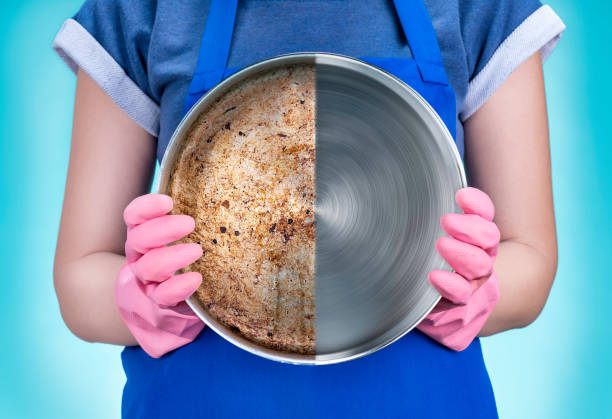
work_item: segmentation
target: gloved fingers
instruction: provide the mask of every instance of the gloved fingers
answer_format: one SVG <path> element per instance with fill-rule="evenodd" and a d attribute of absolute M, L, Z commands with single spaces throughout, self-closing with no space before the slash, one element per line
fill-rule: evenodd
<path fill-rule="evenodd" d="M 124 210 L 123 215 L 124 220 L 129 229 L 130 228 L 143 223 L 148 220 L 167 214 L 173 207 L 173 203 L 172 198 L 167 195 L 161 194 L 147 194 L 138 197 L 131 201 Z"/>
<path fill-rule="evenodd" d="M 187 272 L 182 274 L 174 276 L 158 285 L 152 293 L 151 297 L 160 307 L 167 307 L 175 305 L 186 299 L 193 294 L 202 282 L 202 275 L 198 272 Z"/>
<path fill-rule="evenodd" d="M 437 239 L 435 246 L 438 252 L 458 274 L 469 280 L 472 280 L 490 275 L 493 266 L 493 262 L 490 256 L 482 249 L 476 246 L 448 237 L 444 236 Z"/>
<path fill-rule="evenodd" d="M 457 306 L 456 304 L 450 301 L 443 297 L 442 297 L 438 303 L 430 312 L 428 316 L 428 317 L 432 316 L 431 317 L 432 320 L 442 313 L 448 310 Z"/>
<path fill-rule="evenodd" d="M 455 348 L 459 346 L 456 342 L 449 342 L 445 337 L 461 329 L 459 323 L 450 323 L 443 326 L 434 326 L 431 321 L 429 321 L 426 319 L 420 323 L 416 328 L 427 335 L 431 338 L 443 345 L 456 350 Z"/>
<path fill-rule="evenodd" d="M 172 309 L 177 315 L 184 316 L 197 316 L 185 301 L 182 301 L 177 304 L 168 308 Z"/>
<path fill-rule="evenodd" d="M 486 249 L 485 250 L 494 261 L 498 253 L 499 248 L 499 244 L 496 244 L 496 245 L 490 248 Z"/>
<path fill-rule="evenodd" d="M 500 296 L 499 282 L 493 269 L 488 279 L 472 295 L 468 304 L 464 305 L 454 305 L 443 298 L 438 305 L 441 310 L 445 304 L 449 309 L 431 313 L 416 327 L 421 331 L 440 343 L 459 352 L 468 347 L 484 326 Z"/>
<path fill-rule="evenodd" d="M 455 305 L 455 306 L 444 312 L 432 319 L 432 325 L 438 327 L 446 325 L 450 323 L 456 323 L 461 326 L 461 320 L 464 314 L 467 312 L 468 308 L 466 305 Z"/>
<path fill-rule="evenodd" d="M 440 294 L 443 297 L 455 304 L 466 304 L 469 300 L 472 294 L 472 287 L 468 281 L 460 275 L 456 273 L 442 270 L 432 270 L 428 276 L 429 281 Z"/>
<path fill-rule="evenodd" d="M 204 328 L 204 324 L 190 309 L 185 302 L 181 302 L 171 307 L 162 307 L 154 303 L 151 296 L 159 285 L 155 283 L 144 284 L 134 276 L 130 264 L 126 264 L 119 272 L 115 286 L 115 298 L 120 315 L 142 348 L 150 355 L 157 358 L 170 351 L 191 342 L 200 332 Z"/>
<path fill-rule="evenodd" d="M 471 330 L 464 330 L 458 323 L 452 323 L 439 327 L 422 322 L 417 328 L 436 341 L 445 346 L 456 351 L 461 351 L 467 348 L 471 343 L 478 332 L 475 333 Z"/>
<path fill-rule="evenodd" d="M 441 339 L 441 343 L 450 348 L 457 351 L 462 351 L 468 347 L 476 337 L 483 327 L 488 317 L 488 313 L 482 313 L 477 316 L 469 323 L 460 327 L 455 330 L 448 333 Z"/>
<path fill-rule="evenodd" d="M 494 269 L 488 279 L 482 283 L 482 286 L 478 288 L 478 290 L 474 291 L 474 294 L 478 293 L 482 300 L 482 304 L 486 305 L 490 308 L 491 312 L 499 300 L 501 295 L 499 280 L 496 273 Z"/>
<path fill-rule="evenodd" d="M 137 324 L 145 323 L 153 326 L 158 329 L 162 329 L 178 335 L 183 331 L 182 325 L 186 322 L 198 319 L 196 315 L 183 300 L 172 306 L 161 306 L 154 300 L 153 295 L 159 284 L 155 283 L 144 285 L 132 275 L 132 279 L 126 282 L 117 288 L 115 293 L 118 307 L 126 324 Z"/>
<path fill-rule="evenodd" d="M 499 298 L 499 287 L 496 277 L 492 277 L 485 280 L 480 287 L 472 293 L 469 303 L 463 306 L 457 305 L 449 309 L 445 312 L 431 318 L 434 326 L 441 326 L 450 323 L 455 323 L 458 321 L 461 327 L 468 325 L 477 317 L 485 313 L 490 313 L 497 302 Z"/>
<path fill-rule="evenodd" d="M 469 281 L 472 291 L 472 295 L 483 285 L 490 279 L 490 276 L 485 276 Z"/>
<path fill-rule="evenodd" d="M 145 352 L 154 358 L 158 358 L 171 351 L 187 344 L 194 340 L 204 327 L 205 325 L 201 320 L 194 315 L 190 318 L 175 318 L 166 316 L 164 322 L 172 330 L 167 330 L 159 327 L 140 317 L 137 313 L 129 316 L 131 320 L 128 327 L 139 344 Z"/>
<path fill-rule="evenodd" d="M 465 214 L 447 213 L 441 217 L 440 224 L 446 233 L 459 240 L 479 247 L 483 249 L 487 249 L 492 248 L 498 244 L 500 239 L 500 232 L 497 226 L 494 222 L 486 220 L 479 215 L 473 214 Z"/>
<path fill-rule="evenodd" d="M 193 231 L 195 227 L 195 221 L 191 216 L 185 215 L 164 215 L 147 221 L 133 228 L 128 234 L 126 242 L 126 249 L 132 249 L 138 253 L 143 254 L 151 249 L 161 247 L 184 237 Z"/>
<path fill-rule="evenodd" d="M 178 270 L 191 264 L 200 258 L 203 253 L 202 247 L 196 243 L 182 243 L 170 246 L 163 246 L 150 250 L 137 260 L 132 266 L 134 273 L 141 281 L 148 282 L 162 282 L 169 278 Z"/>
<path fill-rule="evenodd" d="M 436 338 L 437 340 L 448 334 L 452 333 L 461 328 L 461 323 L 459 319 L 446 323 L 442 325 L 438 325 L 433 321 L 426 319 L 427 320 L 420 323 L 418 328 L 423 331 L 429 335 Z"/>
<path fill-rule="evenodd" d="M 493 220 L 495 211 L 493 202 L 487 194 L 479 189 L 472 187 L 467 187 L 458 190 L 455 195 L 455 199 L 458 205 L 461 207 L 465 214 L 475 214 L 480 216 L 489 221 Z"/>
<path fill-rule="evenodd" d="M 447 311 L 435 319 L 433 321 L 433 325 L 437 327 L 441 327 L 451 323 L 456 324 L 460 327 L 463 327 L 471 321 L 476 316 L 486 311 L 486 307 L 472 303 L 470 304 L 461 306 L 457 306 Z"/>

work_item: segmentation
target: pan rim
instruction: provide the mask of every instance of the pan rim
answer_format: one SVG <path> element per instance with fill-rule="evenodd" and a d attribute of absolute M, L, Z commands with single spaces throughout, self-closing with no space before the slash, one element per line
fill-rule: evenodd
<path fill-rule="evenodd" d="M 279 66 L 310 63 L 314 65 L 321 64 L 337 65 L 364 72 L 380 81 L 398 89 L 396 92 L 404 99 L 410 98 L 418 103 L 424 114 L 430 117 L 447 143 L 448 149 L 452 154 L 461 187 L 466 187 L 467 183 L 464 166 L 454 140 L 448 129 L 435 109 L 412 87 L 394 75 L 374 65 L 362 60 L 344 55 L 325 52 L 297 52 L 281 55 L 258 61 L 231 74 L 212 88 L 198 100 L 184 116 L 176 127 L 166 148 L 159 169 L 159 174 L 153 190 L 158 193 L 166 193 L 171 170 L 175 167 L 182 142 L 192 125 L 201 114 L 230 88 L 240 81 L 257 72 L 267 70 Z M 255 343 L 233 332 L 208 313 L 195 298 L 195 294 L 185 300 L 188 305 L 201 320 L 216 333 L 229 342 L 251 353 L 273 361 L 296 365 L 329 365 L 354 360 L 373 353 L 388 346 L 403 337 L 418 325 L 440 301 L 441 295 L 437 295 L 412 325 L 401 332 L 363 350 L 355 352 L 348 350 L 326 354 L 307 355 L 274 350 Z M 408 102 L 408 106 L 414 106 Z"/>

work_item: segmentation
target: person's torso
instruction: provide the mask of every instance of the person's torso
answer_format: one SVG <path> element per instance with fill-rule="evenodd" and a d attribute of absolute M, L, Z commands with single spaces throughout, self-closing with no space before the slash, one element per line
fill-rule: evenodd
<path fill-rule="evenodd" d="M 251 354 L 229 343 L 209 328 L 205 328 L 195 341 L 158 359 L 151 358 L 138 347 L 127 348 L 121 353 L 127 381 L 124 391 L 122 411 L 126 417 L 323 417 L 497 417 L 494 398 L 478 338 L 463 352 L 451 351 L 415 329 L 389 346 L 367 356 L 337 365 L 315 366 L 298 366 L 271 361 Z M 274 3 L 286 7 L 290 2 L 296 14 L 303 15 L 305 29 L 339 14 L 342 6 L 342 19 L 362 23 L 348 27 L 331 21 L 322 24 L 338 27 L 338 31 L 317 35 L 316 29 L 306 30 L 299 36 L 290 24 L 275 22 L 268 1 L 251 1 L 238 8 L 227 63 L 220 69 L 222 77 L 253 62 L 280 54 L 301 51 L 323 51 L 355 56 L 381 66 L 417 89 L 442 116 L 449 129 L 456 122 L 455 94 L 445 81 L 447 75 L 425 74 L 425 65 L 420 67 L 415 63 L 394 7 L 386 2 L 374 2 L 371 14 L 361 1 L 354 3 L 360 7 L 351 8 L 344 2 L 295 1 Z M 166 124 L 173 130 L 183 114 L 183 104 L 191 79 L 191 74 L 180 80 L 168 80 L 163 90 L 161 103 L 162 133 Z M 160 134 L 158 158 L 162 156 L 170 136 Z M 215 58 L 200 55 L 199 61 L 206 63 Z M 205 93 L 201 86 L 192 86 L 190 91 Z M 426 43 L 420 46 L 421 54 L 428 49 Z M 281 6 L 276 18 L 284 13 Z M 428 19 L 423 29 L 431 25 Z M 354 34 L 361 27 L 362 34 Z M 413 4 L 414 0 L 400 3 Z M 206 42 L 219 42 L 216 38 Z"/>

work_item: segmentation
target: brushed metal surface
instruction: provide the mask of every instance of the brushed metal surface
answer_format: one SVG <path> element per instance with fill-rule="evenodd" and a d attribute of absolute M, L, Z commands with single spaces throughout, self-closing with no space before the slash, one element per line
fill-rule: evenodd
<path fill-rule="evenodd" d="M 346 361 L 369 354 L 390 344 L 414 328 L 441 298 L 426 279 L 430 269 L 450 269 L 434 248 L 435 239 L 444 234 L 438 220 L 444 213 L 460 211 L 454 200 L 454 191 L 466 185 L 462 162 L 452 139 L 438 115 L 414 90 L 395 77 L 371 65 L 349 57 L 324 53 L 299 53 L 276 57 L 256 63 L 226 78 L 198 101 L 177 127 L 163 157 L 157 189 L 161 193 L 166 193 L 170 174 L 178 156 L 179 147 L 196 118 L 230 87 L 257 72 L 294 63 L 315 63 L 316 79 L 316 277 L 315 292 L 316 314 L 316 356 L 277 352 L 250 342 L 217 321 L 193 297 L 186 301 L 206 324 L 230 342 L 248 351 L 273 360 L 297 364 L 328 364 Z"/>
<path fill-rule="evenodd" d="M 318 360 L 344 358 L 385 346 L 411 329 L 426 315 L 440 297 L 426 279 L 430 269 L 449 269 L 435 250 L 435 239 L 444 234 L 438 220 L 445 212 L 455 212 L 454 193 L 463 185 L 463 175 L 450 136 L 422 99 L 395 78 L 361 62 L 337 57 L 316 57 L 317 124 L 316 149 L 316 349 Z"/>

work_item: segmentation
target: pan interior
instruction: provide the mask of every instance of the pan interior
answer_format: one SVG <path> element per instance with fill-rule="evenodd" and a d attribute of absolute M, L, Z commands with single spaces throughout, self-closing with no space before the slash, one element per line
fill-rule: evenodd
<path fill-rule="evenodd" d="M 465 185 L 465 176 L 459 155 L 448 132 L 435 112 L 411 89 L 390 75 L 355 59 L 334 54 L 305 52 L 285 55 L 258 62 L 229 76 L 203 96 L 176 128 L 162 161 L 156 190 L 165 194 L 182 146 L 191 126 L 203 112 L 233 86 L 258 72 L 298 63 L 314 63 L 316 92 L 316 154 L 315 167 L 316 189 L 315 302 L 316 356 L 276 351 L 249 341 L 221 323 L 193 296 L 186 301 L 197 315 L 223 338 L 248 351 L 272 360 L 297 364 L 332 364 L 364 356 L 385 346 L 407 333 L 424 317 L 440 297 L 427 281 L 427 272 L 432 269 L 450 269 L 434 249 L 435 239 L 444 234 L 439 224 L 439 217 L 448 212 L 460 212 L 454 201 L 454 192 Z"/>
<path fill-rule="evenodd" d="M 449 269 L 435 250 L 435 240 L 444 233 L 439 224 L 440 217 L 447 212 L 457 212 L 453 194 L 461 185 L 461 176 L 448 134 L 441 126 L 441 121 L 417 96 L 402 88 L 399 82 L 380 71 L 348 61 L 343 66 L 324 57 L 316 63 L 316 201 L 315 205 L 316 223 L 316 353 L 319 360 L 348 357 L 386 345 L 413 328 L 427 313 L 440 297 L 427 281 L 427 273 L 432 269 Z"/>

